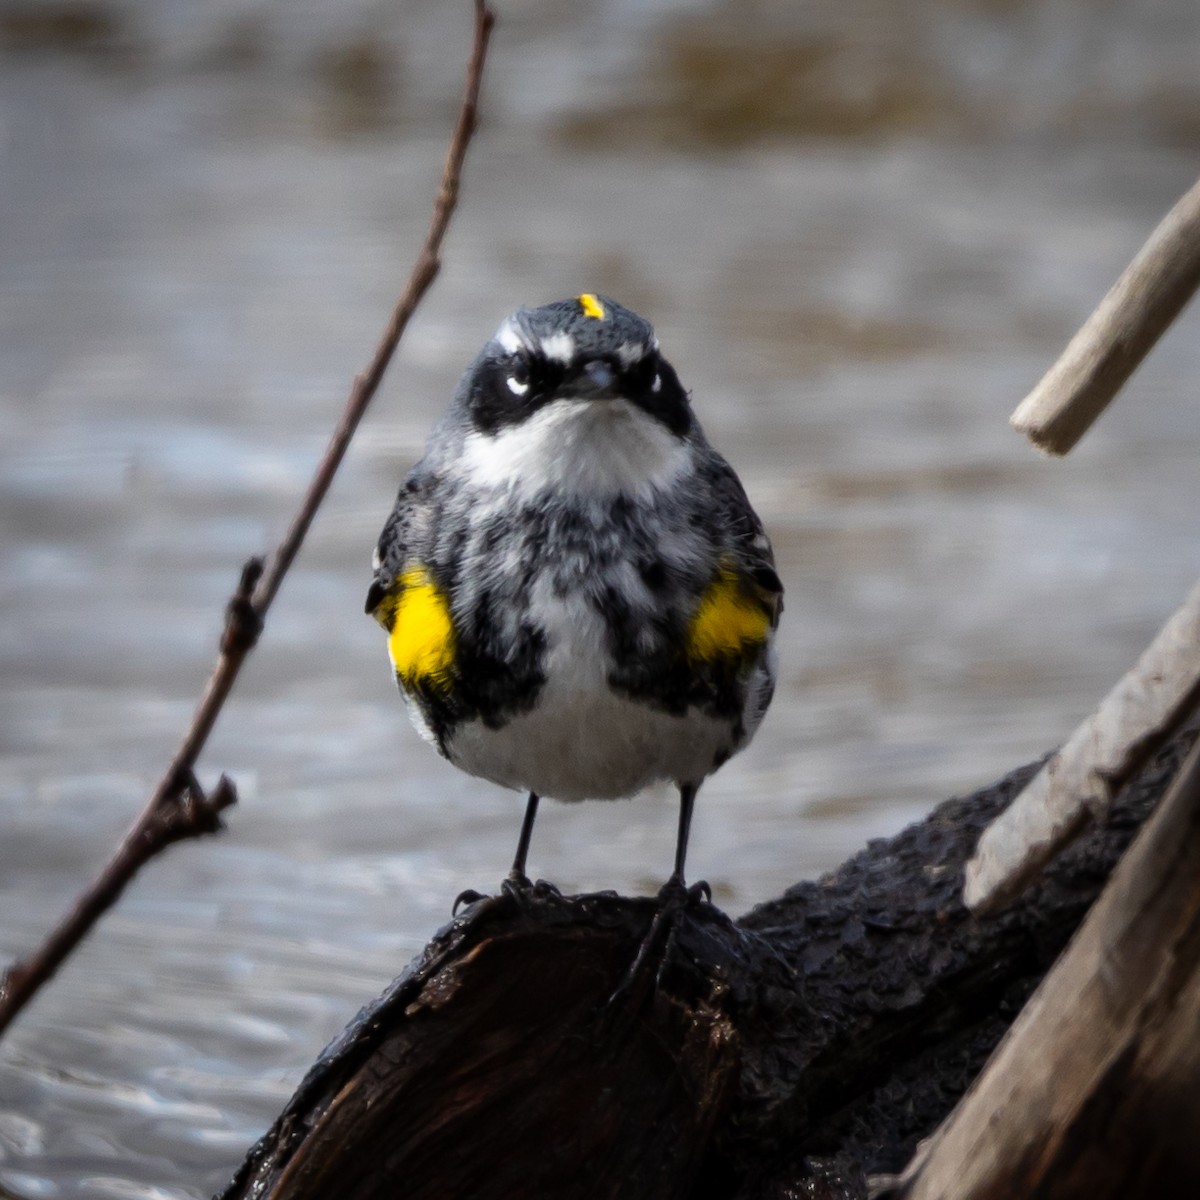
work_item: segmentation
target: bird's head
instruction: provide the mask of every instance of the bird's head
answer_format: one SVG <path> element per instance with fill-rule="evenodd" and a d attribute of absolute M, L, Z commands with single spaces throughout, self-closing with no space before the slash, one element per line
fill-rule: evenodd
<path fill-rule="evenodd" d="M 692 418 L 687 396 L 670 364 L 663 358 L 652 326 L 635 312 L 605 297 L 589 293 L 538 307 L 521 308 L 505 319 L 464 378 L 464 399 L 472 426 L 485 435 L 525 423 L 548 406 L 562 403 L 623 401 L 679 437 L 688 431 Z"/>

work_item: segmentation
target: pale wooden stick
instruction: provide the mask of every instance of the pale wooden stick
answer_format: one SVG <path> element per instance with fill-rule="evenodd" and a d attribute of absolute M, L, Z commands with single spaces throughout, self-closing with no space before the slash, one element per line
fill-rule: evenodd
<path fill-rule="evenodd" d="M 1078 833 L 1087 820 L 1104 817 L 1116 792 L 1155 746 L 1172 734 L 1195 708 L 1200 697 L 1200 588 L 1197 584 L 1182 607 L 1166 623 L 1138 661 L 1015 800 L 985 831 L 965 872 L 964 901 L 975 913 L 990 911 L 1015 897 L 1040 871 L 1044 864 Z"/>
<path fill-rule="evenodd" d="M 1009 422 L 1040 449 L 1055 455 L 1065 455 L 1098 417 L 1200 286 L 1200 186 L 1198 182 L 1178 201 L 1044 377 L 1015 410 Z"/>

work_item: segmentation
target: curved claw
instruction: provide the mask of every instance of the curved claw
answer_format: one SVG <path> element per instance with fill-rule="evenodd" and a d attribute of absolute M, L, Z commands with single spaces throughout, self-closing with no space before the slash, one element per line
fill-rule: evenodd
<path fill-rule="evenodd" d="M 452 917 L 457 916 L 460 907 L 472 904 L 487 898 L 484 894 L 472 889 L 466 889 L 457 895 L 452 905 Z"/>

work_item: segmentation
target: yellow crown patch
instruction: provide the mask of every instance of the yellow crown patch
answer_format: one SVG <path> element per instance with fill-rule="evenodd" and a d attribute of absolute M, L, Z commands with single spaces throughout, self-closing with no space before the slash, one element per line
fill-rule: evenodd
<path fill-rule="evenodd" d="M 606 315 L 605 309 L 595 294 L 589 293 L 579 295 L 578 300 L 584 315 L 590 318 L 601 320 L 605 319 Z"/>

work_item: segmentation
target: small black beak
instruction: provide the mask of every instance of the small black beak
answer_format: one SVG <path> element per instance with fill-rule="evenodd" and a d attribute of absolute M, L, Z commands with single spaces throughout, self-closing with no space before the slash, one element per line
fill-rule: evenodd
<path fill-rule="evenodd" d="M 611 396 L 617 380 L 617 375 L 612 365 L 603 359 L 596 359 L 584 364 L 582 372 L 583 380 L 590 385 L 587 389 L 589 393 L 598 397 Z"/>

